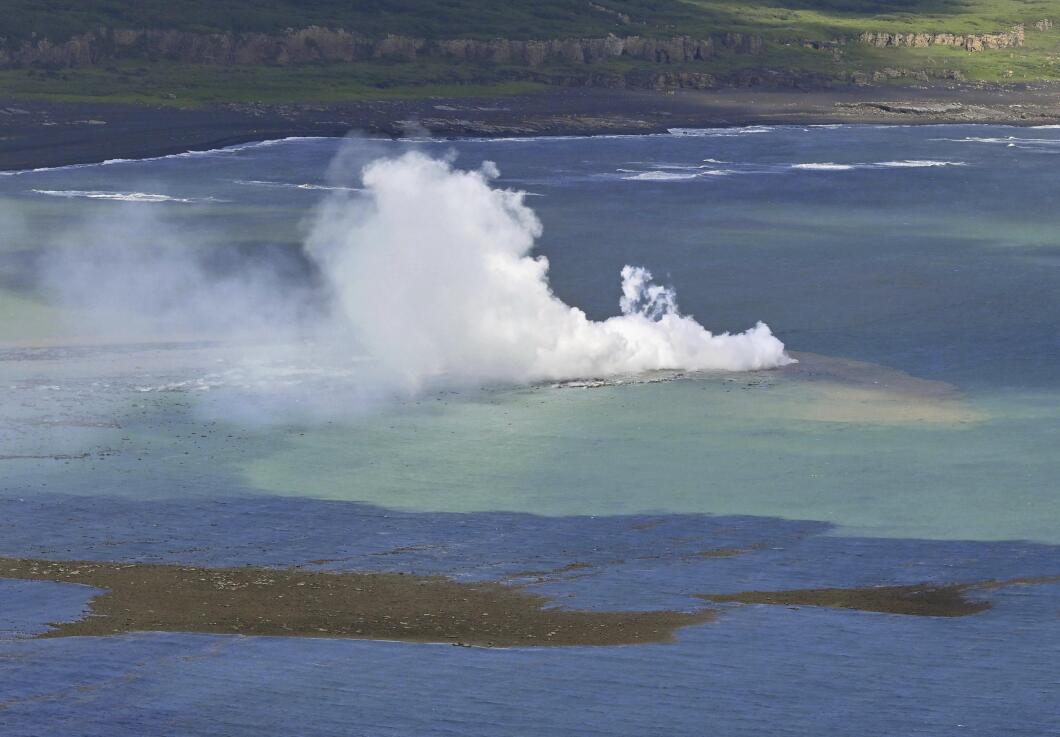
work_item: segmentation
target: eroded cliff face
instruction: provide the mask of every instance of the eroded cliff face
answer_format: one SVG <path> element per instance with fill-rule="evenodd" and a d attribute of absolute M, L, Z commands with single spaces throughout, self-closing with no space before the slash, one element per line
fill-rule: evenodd
<path fill-rule="evenodd" d="M 658 63 L 683 63 L 710 58 L 722 50 L 738 53 L 756 53 L 763 47 L 760 37 L 737 33 L 724 33 L 702 38 L 675 36 L 668 38 L 619 37 L 524 40 L 497 39 L 487 40 L 456 39 L 436 40 L 393 35 L 374 40 L 340 29 L 310 27 L 290 30 L 281 35 L 254 34 L 204 34 L 162 30 L 101 29 L 57 43 L 42 38 L 16 44 L 0 43 L 0 67 L 38 66 L 61 67 L 87 66 L 127 58 L 162 59 L 187 63 L 235 65 L 278 64 L 282 65 L 321 62 L 350 62 L 377 59 L 412 60 L 426 58 L 445 58 L 535 67 L 551 62 L 589 64 L 622 56 Z"/>
<path fill-rule="evenodd" d="M 605 37 L 532 40 L 504 39 L 429 39 L 395 35 L 372 38 L 344 30 L 313 26 L 274 34 L 195 33 L 153 29 L 98 29 L 57 43 L 43 37 L 15 43 L 0 38 L 0 68 L 37 68 L 55 69 L 101 65 L 121 60 L 158 60 L 207 65 L 290 65 L 388 60 L 410 61 L 430 59 L 464 61 L 489 67 L 488 80 L 503 78 L 534 81 L 563 86 L 630 87 L 664 90 L 763 86 L 805 88 L 826 87 L 834 83 L 871 84 L 896 79 L 962 81 L 959 71 L 889 68 L 856 72 L 843 68 L 843 49 L 858 42 L 881 48 L 951 46 L 972 52 L 1023 46 L 1025 28 L 1020 24 L 1006 32 L 979 34 L 865 32 L 857 36 L 795 42 L 804 47 L 831 53 L 837 65 L 833 74 L 796 69 L 769 69 L 766 56 L 761 63 L 750 60 L 727 72 L 706 66 L 697 71 L 693 65 L 726 54 L 756 55 L 765 50 L 763 38 L 743 33 L 719 33 L 700 38 L 684 35 L 661 38 L 609 35 Z M 601 63 L 618 57 L 647 63 L 625 73 Z M 1034 26 L 1040 30 L 1051 30 L 1051 21 L 1042 21 Z"/>
<path fill-rule="evenodd" d="M 974 34 L 928 33 L 903 33 L 869 32 L 863 33 L 857 38 L 860 42 L 881 48 L 892 47 L 902 47 L 925 48 L 932 46 L 949 46 L 958 47 L 970 52 L 978 52 L 988 49 L 999 49 L 1020 47 L 1024 46 L 1025 34 L 1024 26 L 1020 24 L 1005 32 Z"/>

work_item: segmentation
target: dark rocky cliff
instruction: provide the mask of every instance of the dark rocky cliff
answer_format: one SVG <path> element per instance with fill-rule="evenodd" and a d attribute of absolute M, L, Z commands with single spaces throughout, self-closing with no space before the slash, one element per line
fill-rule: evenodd
<path fill-rule="evenodd" d="M 978 52 L 987 49 L 997 49 L 1023 47 L 1025 38 L 1025 29 L 1023 25 L 1016 25 L 1010 31 L 993 33 L 967 34 L 937 33 L 903 33 L 867 32 L 859 35 L 859 41 L 877 47 L 904 47 L 925 48 L 937 45 L 958 47 L 970 52 Z"/>
<path fill-rule="evenodd" d="M 376 40 L 340 29 L 310 27 L 290 30 L 283 35 L 218 33 L 204 34 L 162 30 L 99 29 L 59 43 L 40 38 L 16 44 L 0 43 L 0 67 L 44 66 L 49 67 L 78 67 L 131 58 L 172 60 L 186 63 L 237 65 L 349 62 L 377 59 L 413 60 L 432 57 L 537 67 L 549 62 L 588 64 L 622 56 L 658 63 L 687 62 L 709 58 L 723 50 L 739 53 L 757 53 L 763 46 L 758 36 L 735 33 L 716 34 L 703 39 L 677 35 L 669 38 L 617 37 L 520 40 L 499 39 L 487 40 L 454 39 L 437 40 L 391 35 Z"/>

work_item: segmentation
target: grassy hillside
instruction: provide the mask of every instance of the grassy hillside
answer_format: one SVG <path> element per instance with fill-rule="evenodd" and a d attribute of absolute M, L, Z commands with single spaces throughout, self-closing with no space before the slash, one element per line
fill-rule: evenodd
<path fill-rule="evenodd" d="M 471 65 L 427 61 L 421 62 L 370 62 L 292 67 L 258 66 L 214 66 L 167 63 L 123 63 L 102 68 L 80 68 L 47 73 L 21 70 L 0 70 L 0 99 L 78 102 L 100 101 L 186 108 L 225 103 L 333 103 L 430 97 L 460 97 L 523 94 L 543 90 L 545 86 L 531 81 L 501 78 L 500 69 L 483 70 Z"/>
<path fill-rule="evenodd" d="M 532 70 L 506 65 L 431 58 L 412 62 L 392 60 L 298 66 L 208 66 L 145 58 L 70 69 L 21 68 L 0 70 L 0 97 L 13 99 L 101 100 L 189 106 L 227 102 L 329 102 L 406 97 L 505 94 L 539 89 L 542 83 L 582 84 L 627 78 L 652 79 L 661 73 L 711 75 L 721 84 L 746 84 L 748 79 L 807 79 L 810 84 L 830 81 L 905 84 L 952 78 L 986 82 L 1060 81 L 1060 0 L 506 0 L 59 0 L 0 0 L 0 34 L 10 43 L 42 37 L 56 42 L 99 27 L 173 29 L 191 32 L 276 32 L 313 25 L 344 29 L 377 38 L 392 34 L 429 38 L 526 39 L 603 37 L 608 34 L 665 38 L 683 34 L 700 37 L 728 32 L 750 33 L 764 40 L 760 53 L 723 52 L 713 58 L 682 64 L 660 64 L 623 58 L 581 66 L 552 62 Z M 1027 26 L 1024 47 L 973 52 L 949 46 L 877 48 L 855 41 L 860 32 L 990 33 L 1009 30 L 1017 22 Z M 805 41 L 843 42 L 834 48 L 806 49 Z M 1050 18 L 1058 27 L 1039 31 L 1033 24 Z"/>
<path fill-rule="evenodd" d="M 818 38 L 867 30 L 972 32 L 994 31 L 1019 22 L 1030 23 L 1045 17 L 1060 20 L 1060 2 L 1054 0 L 431 0 L 0 0 L 0 37 L 19 39 L 35 36 L 59 40 L 102 26 L 125 28 L 161 28 L 200 32 L 280 32 L 287 28 L 314 25 L 340 27 L 372 36 L 397 34 L 436 38 L 537 38 L 604 35 L 608 33 L 657 35 L 739 31 L 782 37 Z"/>
<path fill-rule="evenodd" d="M 704 0 L 686 0 L 685 5 L 695 10 L 700 22 L 777 38 L 823 39 L 869 31 L 904 32 L 940 32 L 959 33 L 1000 31 L 1018 23 L 1031 24 L 1046 17 L 1060 23 L 1060 3 L 1055 0 Z"/>
<path fill-rule="evenodd" d="M 560 36 L 603 35 L 627 28 L 668 33 L 678 26 L 692 28 L 698 22 L 699 10 L 678 0 L 507 0 L 1 0 L 0 36 L 23 39 L 33 33 L 58 40 L 101 26 L 132 28 L 161 28 L 203 32 L 280 32 L 287 28 L 317 25 L 342 28 L 373 36 L 396 34 L 436 38 L 531 38 Z"/>

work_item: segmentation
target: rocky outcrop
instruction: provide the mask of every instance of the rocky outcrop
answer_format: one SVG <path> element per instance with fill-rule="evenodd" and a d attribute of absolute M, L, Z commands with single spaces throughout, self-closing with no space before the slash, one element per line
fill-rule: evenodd
<path fill-rule="evenodd" d="M 757 53 L 763 48 L 761 39 L 751 35 L 730 33 L 699 39 L 686 36 L 677 36 L 666 39 L 645 38 L 636 36 L 625 37 L 611 36 L 600 38 L 529 41 L 500 39 L 488 41 L 460 40 L 436 41 L 427 46 L 428 54 L 473 61 L 516 64 L 535 67 L 550 61 L 559 61 L 574 64 L 590 64 L 622 56 L 658 63 L 682 63 L 698 61 L 716 56 L 721 49 L 740 53 Z"/>
<path fill-rule="evenodd" d="M 634 88 L 650 89 L 657 91 L 671 91 L 679 89 L 693 89 L 697 90 L 712 89 L 719 86 L 717 78 L 710 74 L 694 72 L 635 72 L 624 75 L 624 86 Z"/>
<path fill-rule="evenodd" d="M 867 86 L 872 84 L 894 80 L 902 80 L 926 83 L 934 81 L 951 82 L 961 82 L 966 81 L 965 77 L 959 70 L 945 69 L 932 69 L 928 70 L 885 67 L 871 72 L 856 71 L 849 74 L 847 81 L 858 86 Z"/>
<path fill-rule="evenodd" d="M 536 67 L 552 62 L 583 65 L 623 56 L 663 64 L 693 62 L 714 56 L 721 51 L 752 54 L 762 50 L 762 39 L 749 34 L 727 33 L 700 38 L 679 35 L 668 38 L 645 38 L 640 36 L 533 40 L 494 39 L 490 40 L 456 39 L 433 40 L 395 35 L 372 39 L 343 30 L 315 27 L 289 30 L 282 35 L 217 33 L 209 34 L 167 30 L 99 29 L 58 43 L 42 38 L 16 44 L 0 41 L 0 67 L 80 67 L 122 59 L 159 59 L 200 64 L 239 65 L 273 64 L 286 65 L 326 62 L 349 62 L 376 59 L 412 60 L 432 57 Z"/>
<path fill-rule="evenodd" d="M 928 82 L 932 80 L 942 80 L 963 81 L 964 77 L 958 70 L 936 69 L 928 70 L 885 67 L 872 72 L 871 77 L 872 82 L 882 82 L 890 80 L 906 79 L 921 82 Z"/>
<path fill-rule="evenodd" d="M 857 39 L 862 43 L 881 48 L 898 47 L 926 48 L 932 46 L 951 46 L 961 48 L 970 52 L 978 52 L 987 49 L 999 49 L 1020 47 L 1024 46 L 1025 30 L 1021 23 L 1006 32 L 975 34 L 928 33 L 905 33 L 867 32 L 861 34 Z"/>
<path fill-rule="evenodd" d="M 964 105 L 960 103 L 937 103 L 921 104 L 898 102 L 855 102 L 853 103 L 836 103 L 836 107 L 844 107 L 858 109 L 874 109 L 884 112 L 908 115 L 937 115 L 964 111 Z"/>

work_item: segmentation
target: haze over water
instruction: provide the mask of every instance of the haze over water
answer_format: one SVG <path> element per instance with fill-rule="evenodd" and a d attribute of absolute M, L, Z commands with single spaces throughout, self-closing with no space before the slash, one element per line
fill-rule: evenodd
<path fill-rule="evenodd" d="M 689 605 L 690 591 L 984 579 L 1060 573 L 1060 289 L 1060 220 L 1054 189 L 1060 130 L 973 126 L 883 127 L 820 126 L 677 131 L 667 136 L 420 142 L 413 149 L 465 171 L 493 161 L 500 174 L 482 186 L 523 191 L 542 228 L 532 254 L 547 256 L 554 295 L 596 323 L 620 314 L 622 267 L 645 267 L 688 316 L 713 333 L 746 331 L 762 320 L 800 363 L 767 370 L 631 371 L 533 372 L 515 381 L 475 366 L 508 366 L 474 341 L 429 357 L 445 369 L 393 386 L 405 353 L 380 369 L 359 345 L 286 329 L 313 323 L 335 286 L 300 249 L 317 235 L 321 202 L 358 203 L 361 164 L 407 151 L 406 142 L 301 139 L 200 154 L 0 175 L 0 388 L 0 494 L 13 521 L 2 554 L 284 565 L 363 552 L 377 538 L 322 502 L 365 502 L 399 528 L 386 532 L 396 551 L 411 535 L 419 548 L 366 564 L 487 579 L 531 561 L 617 563 L 606 574 L 544 586 L 567 606 L 637 608 Z M 613 670 L 619 706 L 609 716 L 551 725 L 637 735 L 636 706 L 661 697 L 638 681 L 645 669 L 659 682 L 680 672 L 666 732 L 696 735 L 708 710 L 724 734 L 754 734 L 756 709 L 800 735 L 839 724 L 815 709 L 841 681 L 860 678 L 881 708 L 877 728 L 894 733 L 1034 735 L 1060 719 L 1048 692 L 1055 683 L 1057 585 L 1001 594 L 997 609 L 959 622 L 905 621 L 874 614 L 805 610 L 796 624 L 772 609 L 729 614 L 730 622 L 685 631 L 677 644 L 588 654 L 469 654 L 460 677 L 479 690 L 509 668 L 537 665 L 573 685 L 592 667 Z M 284 643 L 239 645 L 267 663 L 293 663 L 350 652 L 385 669 L 396 667 L 387 643 Z M 460 271 L 443 272 L 428 300 L 374 280 L 359 261 L 350 277 L 384 297 L 428 324 L 460 294 Z M 630 561 L 676 549 L 705 534 L 737 536 L 736 546 L 760 545 L 764 556 L 663 566 Z M 495 694 L 478 705 L 482 734 L 533 734 L 494 715 Z M 132 653 L 199 647 L 189 635 L 150 640 L 119 640 Z M 400 656 L 426 674 L 448 672 L 453 663 L 429 649 Z M 527 707 L 560 713 L 535 676 L 526 675 Z M 997 649 L 978 663 L 949 662 L 955 652 L 987 641 Z M 328 675 L 379 699 L 365 678 L 338 664 Z M 423 685 L 417 697 L 425 710 L 445 707 L 446 694 Z M 341 733 L 340 704 L 324 709 L 320 733 Z M 657 531 L 633 534 L 625 515 L 662 520 Z M 979 698 L 997 679 L 1025 686 L 992 700 Z M 935 707 L 906 714 L 914 681 Z M 162 257 L 112 259 L 145 243 L 161 247 Z M 240 659 L 204 667 L 212 679 L 228 678 Z M 188 670 L 173 688 L 204 700 Z M 273 511 L 227 517 L 219 503 Z M 533 525 L 535 541 L 505 542 L 521 525 Z M 156 527 L 164 552 L 135 539 Z M 42 655 L 34 673 L 61 680 Z M 223 544 L 206 528 L 213 519 L 226 530 Z M 468 541 L 452 532 L 456 519 L 469 526 Z M 351 302 L 359 316 L 380 302 Z M 837 668 L 834 652 L 859 653 Z M 801 669 L 821 681 L 800 688 Z M 87 657 L 91 643 L 63 644 Z M 189 292 L 211 309 L 184 304 Z"/>

